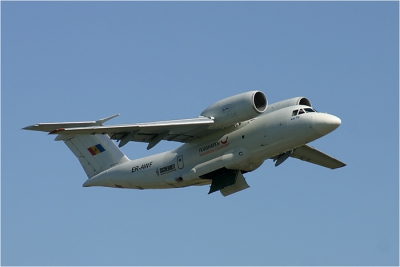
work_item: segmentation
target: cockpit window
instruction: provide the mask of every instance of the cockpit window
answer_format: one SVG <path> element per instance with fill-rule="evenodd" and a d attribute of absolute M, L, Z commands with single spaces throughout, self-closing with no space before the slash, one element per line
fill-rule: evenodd
<path fill-rule="evenodd" d="M 293 110 L 292 115 L 293 116 L 300 115 L 306 113 L 317 112 L 315 109 L 311 108 L 305 108 L 303 109 Z"/>

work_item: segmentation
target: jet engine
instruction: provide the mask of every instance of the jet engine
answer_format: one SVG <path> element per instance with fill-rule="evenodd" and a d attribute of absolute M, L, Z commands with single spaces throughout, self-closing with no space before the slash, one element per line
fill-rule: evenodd
<path fill-rule="evenodd" d="M 267 109 L 268 103 L 267 98 L 263 92 L 259 91 L 252 91 L 232 96 L 219 101 L 209 107 L 202 112 L 201 116 L 209 117 L 213 118 L 215 122 L 214 127 L 222 128 L 230 125 L 251 119 L 256 117 L 263 113 Z"/>
<path fill-rule="evenodd" d="M 285 100 L 269 105 L 265 113 L 269 113 L 277 110 L 291 106 L 300 105 L 305 105 L 311 107 L 312 107 L 311 101 L 308 98 L 304 97 L 296 97 L 294 98 L 293 98 Z"/>

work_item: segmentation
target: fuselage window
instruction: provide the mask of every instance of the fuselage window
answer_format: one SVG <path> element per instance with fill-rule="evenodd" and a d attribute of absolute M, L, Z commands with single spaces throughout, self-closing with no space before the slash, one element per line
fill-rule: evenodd
<path fill-rule="evenodd" d="M 305 108 L 304 110 L 308 113 L 309 112 L 315 112 L 313 109 L 309 108 Z"/>
<path fill-rule="evenodd" d="M 305 113 L 303 109 L 300 109 L 299 111 L 299 115 Z"/>
<path fill-rule="evenodd" d="M 292 112 L 292 116 L 296 116 L 298 111 L 299 110 L 295 110 Z"/>

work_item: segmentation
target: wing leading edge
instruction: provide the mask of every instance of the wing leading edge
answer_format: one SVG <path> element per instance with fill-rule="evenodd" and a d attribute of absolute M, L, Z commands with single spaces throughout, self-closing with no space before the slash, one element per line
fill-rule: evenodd
<path fill-rule="evenodd" d="M 295 149 L 291 155 L 290 154 L 291 157 L 299 159 L 305 161 L 328 168 L 333 169 L 340 168 L 345 166 L 347 165 L 343 162 L 324 153 L 308 145 L 304 145 Z"/>
<path fill-rule="evenodd" d="M 57 129 L 65 128 L 82 127 L 96 126 L 100 126 L 105 122 L 114 118 L 120 115 L 121 114 L 116 114 L 105 118 L 94 121 L 71 122 L 65 122 L 45 123 L 40 123 L 22 128 L 25 130 L 31 130 L 36 131 L 51 132 Z"/>
<path fill-rule="evenodd" d="M 148 149 L 153 147 L 162 140 L 174 141 L 186 143 L 196 138 L 199 138 L 209 134 L 208 126 L 214 123 L 214 120 L 207 117 L 201 117 L 197 118 L 143 123 L 103 126 L 102 123 L 119 115 L 119 114 L 95 121 L 79 122 L 44 123 L 41 123 L 25 127 L 24 130 L 32 130 L 48 132 L 51 134 L 76 135 L 77 134 L 108 134 L 111 139 L 118 140 L 120 141 L 119 146 L 121 147 L 130 141 L 143 142 L 149 143 Z"/>

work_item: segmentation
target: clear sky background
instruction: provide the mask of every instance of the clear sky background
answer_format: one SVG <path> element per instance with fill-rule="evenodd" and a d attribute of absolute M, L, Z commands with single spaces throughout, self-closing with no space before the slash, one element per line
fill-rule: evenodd
<path fill-rule="evenodd" d="M 1 261 L 2 265 L 399 265 L 399 2 L 82 2 L 1 2 L 1 9 Z M 122 115 L 106 124 L 132 123 L 197 117 L 206 107 L 223 98 L 249 90 L 263 90 L 271 103 L 298 96 L 307 96 L 318 111 L 331 113 L 341 118 L 342 124 L 337 130 L 311 145 L 347 163 L 346 167 L 334 171 L 291 158 L 277 168 L 270 159 L 257 170 L 245 175 L 251 188 L 225 198 L 219 192 L 207 196 L 209 186 L 162 190 L 136 190 L 81 187 L 87 177 L 78 161 L 65 145 L 44 133 L 20 130 L 26 126 L 41 122 L 94 120 L 118 113 Z M 128 143 L 122 150 L 132 159 L 176 148 L 180 143 L 164 141 L 148 152 L 145 143 Z"/>

